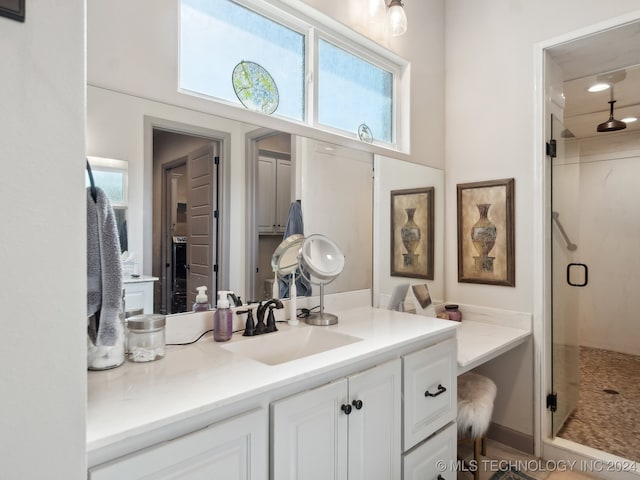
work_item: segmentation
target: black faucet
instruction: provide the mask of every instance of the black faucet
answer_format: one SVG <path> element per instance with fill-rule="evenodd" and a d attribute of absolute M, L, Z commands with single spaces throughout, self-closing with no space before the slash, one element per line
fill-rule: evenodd
<path fill-rule="evenodd" d="M 281 309 L 284 307 L 281 301 L 277 299 L 271 299 L 263 303 L 260 303 L 257 309 L 257 324 L 255 328 L 255 334 L 259 334 L 272 332 L 277 330 L 275 323 L 275 319 L 273 313 L 273 308 Z M 268 307 L 269 309 L 269 315 L 267 321 L 267 325 L 265 325 L 264 320 L 265 313 Z"/>

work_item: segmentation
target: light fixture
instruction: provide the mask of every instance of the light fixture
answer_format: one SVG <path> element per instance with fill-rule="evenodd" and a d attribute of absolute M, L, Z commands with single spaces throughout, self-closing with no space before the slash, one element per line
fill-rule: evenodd
<path fill-rule="evenodd" d="M 628 117 L 621 119 L 622 122 L 627 123 L 632 123 L 637 121 L 639 119 L 636 117 L 630 116 L 632 117 Z"/>
<path fill-rule="evenodd" d="M 615 100 L 611 99 L 608 103 L 610 104 L 610 116 L 608 121 L 602 123 L 597 126 L 597 132 L 608 132 L 621 130 L 626 128 L 626 124 L 625 122 L 614 119 L 613 113 Z"/>
<path fill-rule="evenodd" d="M 600 92 L 608 89 L 612 86 L 611 85 L 607 83 L 597 83 L 592 85 L 588 88 L 588 92 L 594 93 L 595 92 Z"/>
<path fill-rule="evenodd" d="M 391 0 L 388 6 L 387 15 L 391 29 L 391 36 L 399 36 L 404 34 L 407 30 L 407 19 L 406 14 L 404 10 L 404 6 L 401 2 L 401 0 Z"/>

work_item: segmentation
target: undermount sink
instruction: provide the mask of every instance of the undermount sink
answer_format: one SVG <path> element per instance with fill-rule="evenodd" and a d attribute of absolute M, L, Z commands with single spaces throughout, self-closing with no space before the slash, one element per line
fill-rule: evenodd
<path fill-rule="evenodd" d="M 227 350 L 253 359 L 268 365 L 276 365 L 334 349 L 363 340 L 356 337 L 336 332 L 319 327 L 308 327 L 302 326 L 290 330 L 274 332 L 240 340 L 220 346 Z"/>

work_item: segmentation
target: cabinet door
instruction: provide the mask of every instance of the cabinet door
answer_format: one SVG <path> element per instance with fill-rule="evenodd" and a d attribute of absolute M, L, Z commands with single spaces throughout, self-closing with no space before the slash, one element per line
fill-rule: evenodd
<path fill-rule="evenodd" d="M 276 178 L 276 194 L 275 215 L 276 231 L 279 233 L 284 233 L 287 224 L 288 214 L 292 199 L 291 196 L 291 185 L 292 169 L 291 162 L 287 160 L 277 159 Z"/>
<path fill-rule="evenodd" d="M 404 456 L 403 461 L 403 480 L 456 480 L 456 460 L 457 438 L 456 425 L 453 423 L 448 427 L 417 447 L 412 451 Z"/>
<path fill-rule="evenodd" d="M 123 283 L 123 287 L 125 291 L 125 306 L 127 310 L 139 309 L 142 308 L 144 314 L 149 314 L 153 313 L 153 281 L 144 281 L 140 282 Z"/>
<path fill-rule="evenodd" d="M 349 448 L 348 450 L 349 480 L 384 480 L 400 478 L 401 466 L 401 360 L 398 359 L 349 377 L 349 398 L 352 408 L 348 421 L 349 430 L 348 437 Z"/>
<path fill-rule="evenodd" d="M 342 380 L 310 390 L 271 404 L 271 478 L 279 480 L 347 480 L 347 415 L 341 410 L 347 401 L 347 380 Z"/>
<path fill-rule="evenodd" d="M 268 157 L 259 157 L 258 162 L 258 200 L 257 207 L 258 229 L 258 233 L 272 233 L 275 227 L 275 207 L 276 185 L 276 159 Z"/>
<path fill-rule="evenodd" d="M 89 480 L 132 480 L 136 479 L 155 480 L 192 480 L 215 479 L 244 480 L 268 480 L 268 422 L 267 413 L 263 408 L 208 427 L 204 429 L 141 451 L 93 468 L 89 471 Z"/>
<path fill-rule="evenodd" d="M 404 380 L 404 451 L 406 451 L 448 423 L 455 420 L 457 408 L 457 375 L 456 340 L 452 339 L 408 355 L 403 358 Z"/>

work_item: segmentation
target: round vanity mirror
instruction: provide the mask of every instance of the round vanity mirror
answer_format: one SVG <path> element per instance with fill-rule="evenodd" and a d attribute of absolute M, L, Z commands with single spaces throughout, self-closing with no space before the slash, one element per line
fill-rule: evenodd
<path fill-rule="evenodd" d="M 322 235 L 315 234 L 307 237 L 302 246 L 301 255 L 302 263 L 312 275 L 321 280 L 326 280 L 330 281 L 336 278 L 342 272 L 344 265 L 344 256 L 335 242 Z"/>
<path fill-rule="evenodd" d="M 299 262 L 298 259 L 299 253 L 305 240 L 304 236 L 300 234 L 294 234 L 282 241 L 276 249 L 272 257 L 271 263 L 272 269 L 278 276 L 282 277 L 293 273 L 297 270 Z"/>
<path fill-rule="evenodd" d="M 309 281 L 320 285 L 320 309 L 318 313 L 312 313 L 306 319 L 307 323 L 313 325 L 331 325 L 338 322 L 338 316 L 324 311 L 324 285 L 329 283 L 335 279 L 343 270 L 345 261 L 344 255 L 336 243 L 323 235 L 315 234 L 309 236 L 305 239 L 300 252 L 299 259 L 302 275 L 306 277 Z M 310 277 L 314 277 L 320 281 L 315 283 Z"/>

